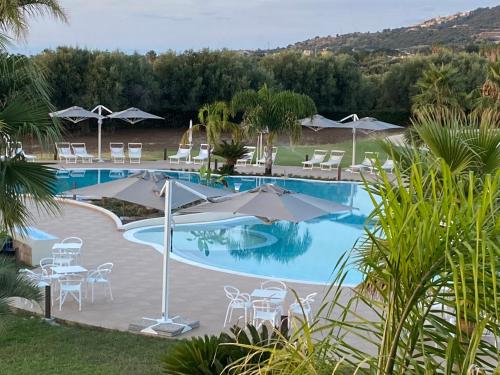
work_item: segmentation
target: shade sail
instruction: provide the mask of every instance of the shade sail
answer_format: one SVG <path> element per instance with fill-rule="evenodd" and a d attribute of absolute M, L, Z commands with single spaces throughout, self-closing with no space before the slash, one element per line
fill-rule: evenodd
<path fill-rule="evenodd" d="M 317 115 L 299 120 L 302 126 L 309 128 L 314 131 L 318 131 L 327 128 L 333 128 L 338 127 L 339 123 L 335 121 L 331 120 L 320 115 L 316 114 Z"/>
<path fill-rule="evenodd" d="M 119 119 L 126 121 L 132 124 L 134 124 L 144 120 L 151 119 L 161 120 L 165 118 L 146 112 L 141 110 L 137 108 L 132 107 L 125 110 L 113 113 L 107 116 L 108 118 Z"/>
<path fill-rule="evenodd" d="M 139 172 L 126 178 L 91 186 L 73 190 L 73 194 L 90 197 L 96 197 L 100 198 L 104 197 L 117 199 L 164 211 L 165 206 L 164 197 L 160 195 L 166 181 L 169 177 L 165 174 L 160 172 Z M 199 195 L 211 198 L 216 197 L 220 197 L 231 193 L 226 190 L 218 189 L 199 184 L 183 181 L 175 181 L 172 187 L 172 210 L 181 207 L 203 199 Z"/>
<path fill-rule="evenodd" d="M 350 207 L 338 204 L 334 202 L 287 190 L 272 184 L 266 184 L 254 189 L 239 193 L 231 194 L 223 197 L 210 199 L 206 202 L 181 210 L 185 213 L 208 212 L 224 212 L 255 216 L 263 219 L 267 221 L 284 220 L 294 222 L 298 222 L 307 220 L 332 213 L 349 211 Z"/>
<path fill-rule="evenodd" d="M 74 106 L 69 108 L 55 112 L 49 113 L 50 117 L 53 117 L 65 119 L 74 123 L 80 122 L 86 119 L 94 118 L 99 120 L 104 118 L 104 116 L 98 114 L 87 110 L 78 106 Z"/>

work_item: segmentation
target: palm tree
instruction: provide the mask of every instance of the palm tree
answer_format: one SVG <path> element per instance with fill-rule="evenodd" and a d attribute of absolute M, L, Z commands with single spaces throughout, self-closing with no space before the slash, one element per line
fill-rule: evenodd
<path fill-rule="evenodd" d="M 455 109 L 460 109 L 462 99 L 457 91 L 456 83 L 456 79 L 458 75 L 458 70 L 448 65 L 442 65 L 438 66 L 431 64 L 423 73 L 421 78 L 417 81 L 416 86 L 419 93 L 412 98 L 413 105 L 411 110 L 416 111 L 423 108 L 441 108 L 445 107 Z"/>
<path fill-rule="evenodd" d="M 57 0 L 2 0 L 0 3 L 0 33 L 5 34 L 12 34 L 17 38 L 24 36 L 29 29 L 28 20 L 36 16 L 48 15 L 63 21 L 67 21 L 64 11 Z"/>
<path fill-rule="evenodd" d="M 485 109 L 489 108 L 500 112 L 500 62 L 492 62 L 489 67 L 486 79 L 481 89 L 481 96 L 477 99 L 476 106 L 475 110 L 479 112 Z"/>
<path fill-rule="evenodd" d="M 231 105 L 234 113 L 243 112 L 243 127 L 247 134 L 258 133 L 262 133 L 266 134 L 265 167 L 265 175 L 272 175 L 272 148 L 274 139 L 281 134 L 289 134 L 291 142 L 299 141 L 301 134 L 301 126 L 298 119 L 314 115 L 317 111 L 314 102 L 309 96 L 289 91 L 272 91 L 265 84 L 259 91 L 247 90 L 236 93 L 232 99 Z"/>

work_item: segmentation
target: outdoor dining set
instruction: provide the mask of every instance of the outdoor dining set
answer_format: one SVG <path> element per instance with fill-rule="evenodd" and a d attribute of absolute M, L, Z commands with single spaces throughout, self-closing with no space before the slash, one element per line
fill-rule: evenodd
<path fill-rule="evenodd" d="M 238 320 L 243 319 L 245 325 L 251 322 L 254 326 L 259 327 L 264 324 L 270 324 L 274 327 L 280 326 L 284 315 L 287 317 L 288 327 L 291 328 L 294 317 L 298 318 L 299 322 L 305 322 L 310 324 L 313 318 L 313 312 L 312 305 L 317 293 L 312 293 L 303 298 L 298 297 L 288 308 L 285 315 L 284 305 L 288 291 L 285 283 L 278 280 L 266 280 L 261 283 L 259 288 L 257 288 L 250 293 L 243 293 L 236 287 L 227 285 L 223 288 L 229 301 L 224 321 L 224 327 L 231 322 L 234 310 L 238 310 L 244 314 L 238 317 Z"/>
<path fill-rule="evenodd" d="M 91 302 L 94 303 L 94 289 L 98 286 L 103 286 L 105 296 L 109 295 L 109 299 L 113 300 L 110 278 L 109 277 L 113 268 L 113 263 L 105 263 L 100 265 L 94 269 L 89 270 L 81 265 L 81 252 L 83 245 L 82 239 L 77 237 L 68 237 L 59 242 L 54 244 L 52 248 L 52 256 L 40 259 L 40 272 L 35 272 L 29 269 L 24 269 L 20 271 L 31 281 L 40 288 L 47 286 L 51 287 L 53 291 L 51 294 L 51 303 L 53 306 L 54 300 L 53 295 L 56 295 L 56 300 L 59 305 L 59 310 L 62 310 L 62 306 L 70 297 L 77 303 L 80 311 L 82 310 L 82 301 L 84 296 L 86 299 L 90 288 L 91 296 Z"/>

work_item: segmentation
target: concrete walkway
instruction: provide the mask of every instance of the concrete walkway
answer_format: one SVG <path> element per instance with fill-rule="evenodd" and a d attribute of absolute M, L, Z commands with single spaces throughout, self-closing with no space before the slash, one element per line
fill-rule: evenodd
<path fill-rule="evenodd" d="M 118 231 L 110 217 L 98 211 L 65 203 L 61 205 L 60 215 L 51 216 L 33 211 L 35 227 L 62 238 L 70 236 L 77 236 L 83 239 L 81 263 L 86 268 L 91 269 L 105 262 L 113 262 L 114 266 L 111 279 L 113 288 L 114 301 L 109 301 L 101 290 L 97 290 L 94 304 L 90 304 L 90 299 L 84 300 L 82 312 L 73 301 L 66 302 L 61 311 L 54 304 L 53 315 L 59 318 L 84 324 L 120 330 L 127 330 L 130 323 L 135 322 L 144 317 L 159 317 L 161 310 L 161 290 L 162 256 L 151 247 L 131 242 L 123 238 L 122 232 Z M 217 334 L 221 331 L 228 301 L 223 290 L 223 285 L 233 285 L 245 292 L 250 292 L 259 286 L 261 279 L 257 278 L 240 276 L 228 273 L 209 270 L 172 260 L 170 269 L 171 295 L 171 316 L 180 315 L 184 318 L 201 321 L 200 328 L 194 330 L 191 334 L 198 335 L 209 333 Z M 298 284 L 289 284 L 301 297 L 313 292 L 323 295 L 329 286 Z M 287 304 L 293 300 L 293 295 L 289 292 Z M 350 294 L 350 290 L 345 288 L 345 298 Z M 30 305 L 20 305 L 25 308 Z"/>

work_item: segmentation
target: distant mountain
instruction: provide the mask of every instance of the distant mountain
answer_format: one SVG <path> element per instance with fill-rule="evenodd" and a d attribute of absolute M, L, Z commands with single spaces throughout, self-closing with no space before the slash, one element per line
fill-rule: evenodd
<path fill-rule="evenodd" d="M 318 37 L 291 45 L 285 49 L 292 49 L 301 50 L 305 53 L 320 53 L 325 51 L 352 50 L 396 50 L 409 51 L 437 44 L 455 46 L 462 46 L 483 41 L 496 43 L 500 43 L 500 5 L 492 8 L 480 8 L 473 11 L 460 13 L 444 17 L 438 17 L 413 26 L 394 29 L 387 29 L 379 32 L 355 33 L 334 36 Z"/>

